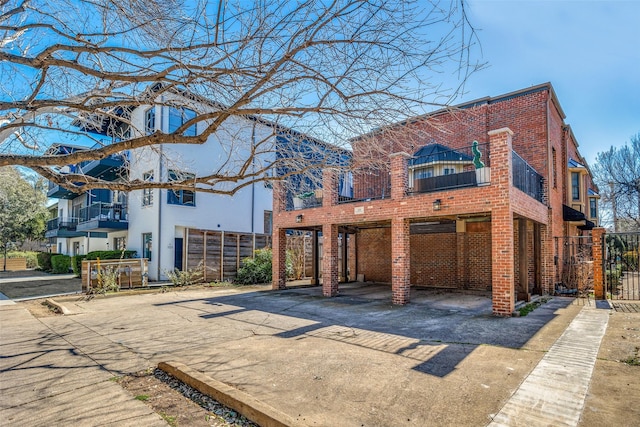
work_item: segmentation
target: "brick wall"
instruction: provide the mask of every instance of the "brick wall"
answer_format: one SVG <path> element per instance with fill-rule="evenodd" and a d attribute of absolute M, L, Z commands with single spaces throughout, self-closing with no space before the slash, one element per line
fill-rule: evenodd
<path fill-rule="evenodd" d="M 390 228 L 377 228 L 375 229 L 363 229 L 358 232 L 357 237 L 357 258 L 358 274 L 365 274 L 365 280 L 378 282 L 391 283 L 391 232 Z"/>

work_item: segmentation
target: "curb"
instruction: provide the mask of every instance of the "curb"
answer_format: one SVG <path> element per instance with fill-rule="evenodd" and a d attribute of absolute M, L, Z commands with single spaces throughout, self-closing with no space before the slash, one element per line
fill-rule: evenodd
<path fill-rule="evenodd" d="M 298 426 L 303 427 L 306 425 L 299 421 L 254 398 L 248 394 L 216 380 L 179 362 L 160 362 L 157 367 L 162 370 L 226 406 L 236 411 L 262 427 L 289 427 Z"/>
<path fill-rule="evenodd" d="M 63 305 L 56 302 L 52 299 L 50 299 L 50 298 L 45 300 L 45 303 L 50 306 L 53 307 L 58 310 L 64 315 L 69 315 L 74 314 L 64 306 Z"/>

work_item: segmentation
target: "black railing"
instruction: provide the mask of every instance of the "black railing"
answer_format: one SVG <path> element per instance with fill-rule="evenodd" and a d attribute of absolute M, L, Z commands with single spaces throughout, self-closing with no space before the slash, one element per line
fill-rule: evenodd
<path fill-rule="evenodd" d="M 514 151 L 512 151 L 512 170 L 513 186 L 524 192 L 533 198 L 543 203 L 543 177 L 521 157 Z"/>
<path fill-rule="evenodd" d="M 60 229 L 75 230 L 78 223 L 78 218 L 53 218 L 55 219 L 48 220 L 46 226 L 47 231 L 50 231 Z"/>
<path fill-rule="evenodd" d="M 127 216 L 126 205 L 118 203 L 105 203 L 99 202 L 80 209 L 80 222 L 84 222 L 97 219 L 97 220 L 108 221 L 127 221 Z"/>
<path fill-rule="evenodd" d="M 359 170 L 361 171 L 348 172 L 341 174 L 338 187 L 338 203 L 346 203 L 385 199 L 391 197 L 391 179 L 388 170 Z"/>

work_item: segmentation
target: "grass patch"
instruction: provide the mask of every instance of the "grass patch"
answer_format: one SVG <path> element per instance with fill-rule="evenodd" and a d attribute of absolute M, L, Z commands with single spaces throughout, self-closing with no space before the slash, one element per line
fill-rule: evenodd
<path fill-rule="evenodd" d="M 545 298 L 541 298 L 533 302 L 527 304 L 519 309 L 518 310 L 519 314 L 521 317 L 525 316 L 533 311 L 540 306 L 548 301 L 549 300 Z"/>
<path fill-rule="evenodd" d="M 159 415 L 172 427 L 177 427 L 176 418 L 176 416 L 172 416 L 167 414 L 163 412 L 160 412 Z"/>
<path fill-rule="evenodd" d="M 145 394 L 141 394 L 143 395 L 139 395 L 135 396 L 135 399 L 141 401 L 145 401 L 149 400 L 150 396 Z"/>
<path fill-rule="evenodd" d="M 633 366 L 640 366 L 640 347 L 635 347 L 635 355 L 633 355 L 621 361 L 624 363 Z"/>

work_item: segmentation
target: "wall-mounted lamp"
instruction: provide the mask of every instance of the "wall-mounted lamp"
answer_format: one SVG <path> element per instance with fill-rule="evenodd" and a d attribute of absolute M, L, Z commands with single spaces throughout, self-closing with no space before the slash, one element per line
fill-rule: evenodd
<path fill-rule="evenodd" d="M 296 223 L 301 223 L 303 218 L 303 216 L 304 215 L 300 214 L 296 216 Z"/>
<path fill-rule="evenodd" d="M 439 211 L 441 208 L 441 199 L 435 199 L 433 203 L 433 210 L 435 211 Z"/>

